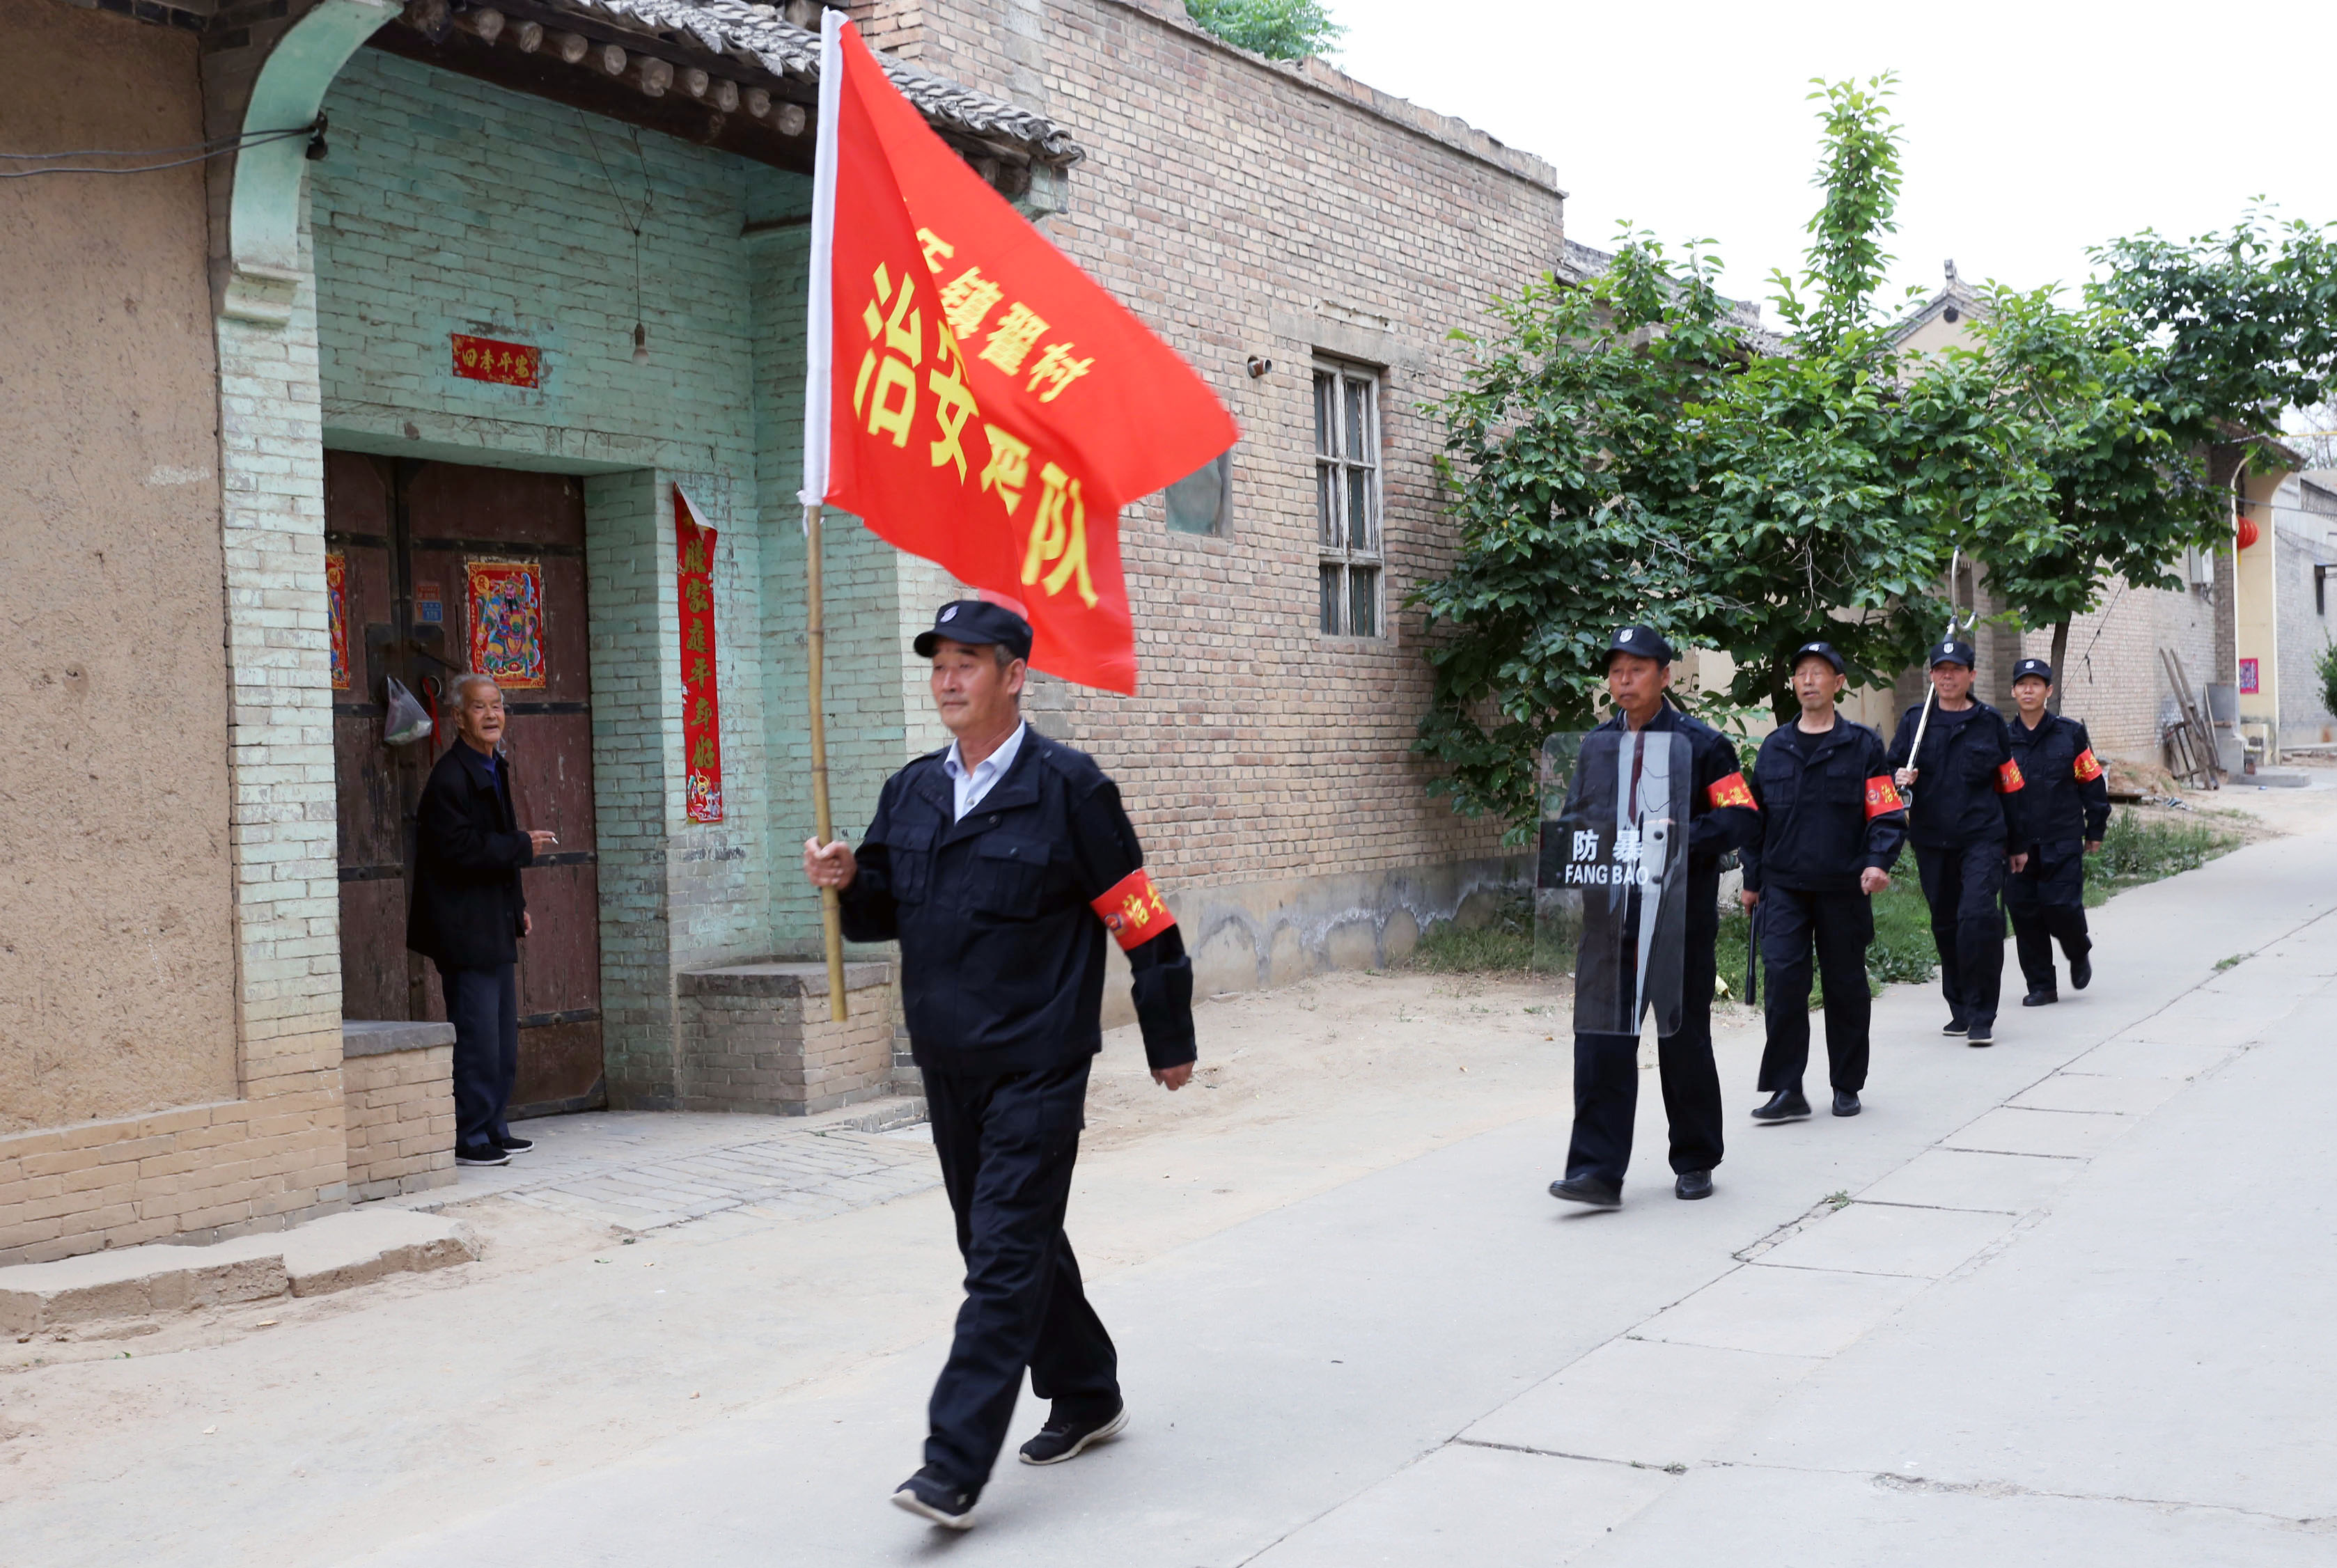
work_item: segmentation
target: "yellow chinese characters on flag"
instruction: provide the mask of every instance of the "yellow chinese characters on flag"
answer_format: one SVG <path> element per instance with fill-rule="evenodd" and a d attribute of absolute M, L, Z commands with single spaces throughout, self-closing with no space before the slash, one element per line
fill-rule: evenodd
<path fill-rule="evenodd" d="M 961 580 L 1018 604 L 1034 628 L 1033 666 L 1080 683 L 1132 694 L 1136 682 L 1132 624 L 1118 547 L 1120 508 L 1193 472 L 1237 439 L 1232 419 L 1192 368 L 1035 230 L 923 122 L 847 21 L 830 10 L 824 44 L 804 499 L 845 507 L 897 547 L 943 564 Z"/>

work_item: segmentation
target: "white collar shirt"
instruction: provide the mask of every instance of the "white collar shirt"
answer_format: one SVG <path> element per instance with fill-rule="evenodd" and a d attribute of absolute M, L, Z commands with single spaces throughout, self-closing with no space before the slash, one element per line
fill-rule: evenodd
<path fill-rule="evenodd" d="M 955 818 L 962 821 L 986 795 L 996 783 L 1010 770 L 1017 756 L 1027 731 L 1027 723 L 1021 724 L 997 750 L 970 770 L 963 765 L 958 744 L 953 740 L 944 759 L 944 769 L 953 784 Z"/>

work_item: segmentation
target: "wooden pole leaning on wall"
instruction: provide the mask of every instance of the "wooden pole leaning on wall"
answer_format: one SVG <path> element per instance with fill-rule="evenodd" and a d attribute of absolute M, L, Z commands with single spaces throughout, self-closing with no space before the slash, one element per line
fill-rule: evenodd
<path fill-rule="evenodd" d="M 823 507 L 816 503 L 806 506 L 804 526 L 807 550 L 808 707 L 813 796 L 816 841 L 823 847 L 834 841 L 824 716 Z M 848 1018 L 838 891 L 831 888 L 821 889 L 823 934 L 832 1021 L 842 1022 Z"/>

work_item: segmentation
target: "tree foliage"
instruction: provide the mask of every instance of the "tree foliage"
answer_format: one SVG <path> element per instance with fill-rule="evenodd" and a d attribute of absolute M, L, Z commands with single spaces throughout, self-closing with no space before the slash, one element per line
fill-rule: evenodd
<path fill-rule="evenodd" d="M 1273 58 L 1291 60 L 1333 53 L 1346 28 L 1333 21 L 1320 0 L 1184 0 L 1188 16 L 1204 30 L 1234 44 Z"/>

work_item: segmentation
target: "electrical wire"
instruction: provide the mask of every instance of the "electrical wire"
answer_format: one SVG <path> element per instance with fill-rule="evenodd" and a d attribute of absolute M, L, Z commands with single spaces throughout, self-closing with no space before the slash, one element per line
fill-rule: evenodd
<path fill-rule="evenodd" d="M 192 146 L 206 150 L 195 151 L 192 156 L 134 167 L 67 166 L 0 170 L 0 180 L 15 180 L 60 174 L 127 175 L 160 171 L 200 163 L 242 150 L 288 139 L 311 137 L 318 128 L 313 124 L 266 132 L 247 133 Z M 132 151 L 93 150 L 51 153 L 0 153 L 0 158 L 19 161 L 88 156 L 116 157 L 148 157 L 157 153 L 186 151 L 181 147 Z"/>

